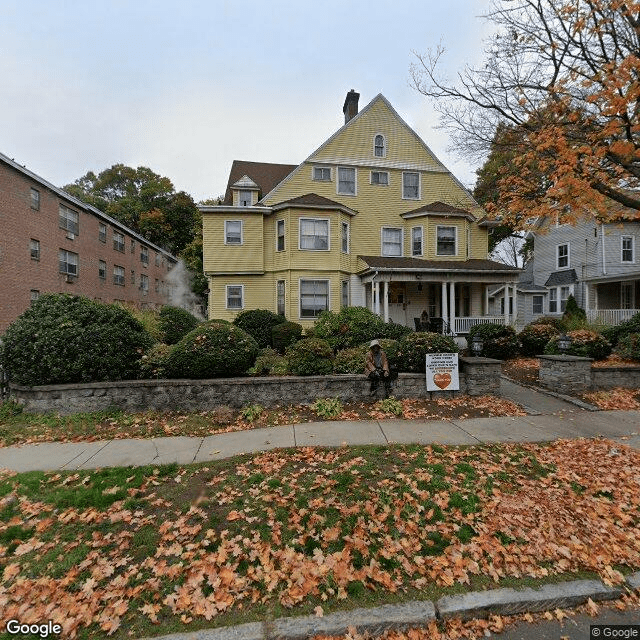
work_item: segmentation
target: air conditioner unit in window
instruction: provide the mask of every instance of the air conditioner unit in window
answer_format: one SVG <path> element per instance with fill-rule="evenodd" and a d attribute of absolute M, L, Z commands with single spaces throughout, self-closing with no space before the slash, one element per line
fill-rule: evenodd
<path fill-rule="evenodd" d="M 70 240 L 74 240 L 75 238 L 75 234 L 71 232 L 69 232 L 66 234 L 66 238 Z"/>
<path fill-rule="evenodd" d="M 75 276 L 71 274 L 67 274 L 65 278 L 65 282 L 69 283 L 73 283 L 75 280 L 76 276 Z"/>

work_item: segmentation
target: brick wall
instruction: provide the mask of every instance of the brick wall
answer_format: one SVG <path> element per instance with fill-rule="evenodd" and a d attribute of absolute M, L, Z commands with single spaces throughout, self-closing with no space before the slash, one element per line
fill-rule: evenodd
<path fill-rule="evenodd" d="M 31 304 L 31 291 L 71 293 L 106 302 L 121 301 L 141 307 L 156 307 L 168 302 L 167 274 L 176 262 L 173 257 L 147 244 L 149 259 L 146 267 L 140 259 L 141 241 L 133 233 L 99 217 L 89 209 L 83 209 L 74 199 L 66 199 L 54 189 L 0 159 L 0 334 Z M 59 211 L 60 203 L 79 214 L 79 232 L 73 239 L 59 224 Z M 69 279 L 59 271 L 59 249 L 78 254 L 78 277 Z M 114 228 L 125 236 L 124 253 L 113 249 Z M 114 284 L 114 265 L 124 267 L 125 285 Z M 30 249 L 30 240 L 39 241 L 40 254 L 38 259 L 32 259 Z M 98 235 L 100 221 L 107 226 L 106 242 L 100 242 Z M 40 200 L 39 209 L 32 208 L 31 189 L 37 190 Z M 142 273 L 148 277 L 148 293 L 144 294 L 140 287 Z M 106 278 L 99 278 L 99 260 L 106 262 Z M 132 281 L 132 270 L 135 274 L 135 285 Z M 160 256 L 156 266 L 156 254 Z M 135 243 L 132 251 L 131 240 Z"/>

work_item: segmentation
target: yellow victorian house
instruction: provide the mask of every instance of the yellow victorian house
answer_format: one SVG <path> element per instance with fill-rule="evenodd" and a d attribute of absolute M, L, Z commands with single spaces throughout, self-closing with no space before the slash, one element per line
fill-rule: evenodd
<path fill-rule="evenodd" d="M 199 207 L 203 215 L 204 271 L 209 280 L 209 317 L 232 320 L 241 309 L 269 309 L 309 327 L 323 310 L 338 310 L 345 306 L 366 306 L 386 320 L 413 327 L 425 310 L 430 317 L 430 329 L 463 335 L 477 322 L 512 323 L 511 306 L 505 305 L 505 315 L 489 316 L 488 291 L 503 285 L 513 299 L 519 269 L 488 259 L 488 233 L 492 224 L 462 184 L 443 166 L 417 134 L 408 126 L 381 93 L 359 112 L 359 94 L 350 90 L 344 104 L 345 124 L 299 166 L 239 161 L 233 162 L 223 205 Z"/>

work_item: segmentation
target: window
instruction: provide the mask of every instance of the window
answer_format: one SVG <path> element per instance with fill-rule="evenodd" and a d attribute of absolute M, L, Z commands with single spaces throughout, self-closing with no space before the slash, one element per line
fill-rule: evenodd
<path fill-rule="evenodd" d="M 413 227 L 411 232 L 412 234 L 412 256 L 419 256 L 423 255 L 423 229 L 422 225 L 417 227 Z"/>
<path fill-rule="evenodd" d="M 313 167 L 312 174 L 312 180 L 317 181 L 324 181 L 331 182 L 331 171 L 330 167 Z"/>
<path fill-rule="evenodd" d="M 319 316 L 321 312 L 329 309 L 329 280 L 300 280 L 300 318 L 315 318 Z"/>
<path fill-rule="evenodd" d="M 130 244 L 130 252 L 133 253 L 135 252 L 135 240 L 133 239 L 131 239 Z"/>
<path fill-rule="evenodd" d="M 79 230 L 79 216 L 78 212 L 72 210 L 61 204 L 59 207 L 59 228 L 65 229 L 70 234 L 78 234 Z"/>
<path fill-rule="evenodd" d="M 341 251 L 344 253 L 349 253 L 349 224 L 346 222 L 341 222 Z"/>
<path fill-rule="evenodd" d="M 78 276 L 78 254 L 61 249 L 59 251 L 59 272 L 71 276 Z"/>
<path fill-rule="evenodd" d="M 40 294 L 39 290 L 31 290 L 30 293 L 30 300 L 31 304 L 35 303 L 39 297 L 41 295 Z"/>
<path fill-rule="evenodd" d="M 549 313 L 557 313 L 557 303 L 558 305 L 557 296 L 557 288 L 553 288 L 549 290 Z"/>
<path fill-rule="evenodd" d="M 30 255 L 32 260 L 40 260 L 40 242 L 34 239 L 30 239 Z"/>
<path fill-rule="evenodd" d="M 99 260 L 98 274 L 100 279 L 102 280 L 106 280 L 106 270 L 107 266 L 105 261 Z"/>
<path fill-rule="evenodd" d="M 30 203 L 31 209 L 36 210 L 40 210 L 40 192 L 34 188 L 30 188 Z"/>
<path fill-rule="evenodd" d="M 565 311 L 567 299 L 572 292 L 572 288 L 569 286 L 553 287 L 549 291 L 549 313 L 560 313 Z"/>
<path fill-rule="evenodd" d="M 437 226 L 437 256 L 454 256 L 457 254 L 456 239 L 456 227 L 448 226 Z"/>
<path fill-rule="evenodd" d="M 238 220 L 225 220 L 225 245 L 241 245 L 243 240 L 242 235 L 242 221 Z"/>
<path fill-rule="evenodd" d="M 381 254 L 384 256 L 402 256 L 403 233 L 401 228 L 394 228 L 382 227 L 382 250 Z"/>
<path fill-rule="evenodd" d="M 621 282 L 621 303 L 620 305 L 622 309 L 634 309 L 634 287 L 633 283 L 629 282 Z"/>
<path fill-rule="evenodd" d="M 564 312 L 566 308 L 566 303 L 568 298 L 571 293 L 571 287 L 567 286 L 561 286 L 560 289 L 560 312 Z"/>
<path fill-rule="evenodd" d="M 338 167 L 338 176 L 337 193 L 347 195 L 356 195 L 356 170 L 353 168 Z"/>
<path fill-rule="evenodd" d="M 140 279 L 140 288 L 143 292 L 143 294 L 147 294 L 149 290 L 149 278 L 145 274 L 141 274 Z"/>
<path fill-rule="evenodd" d="M 226 285 L 226 309 L 243 309 L 243 285 Z"/>
<path fill-rule="evenodd" d="M 149 252 L 147 247 L 141 246 L 140 261 L 146 266 L 148 265 L 149 261 Z"/>
<path fill-rule="evenodd" d="M 118 232 L 114 231 L 113 234 L 113 249 L 121 252 L 124 252 L 124 242 L 125 240 L 124 235 Z"/>
<path fill-rule="evenodd" d="M 253 202 L 253 191 L 238 191 L 238 206 L 245 207 L 252 206 Z"/>
<path fill-rule="evenodd" d="M 374 156 L 379 157 L 385 157 L 386 153 L 386 148 L 384 136 L 379 134 L 374 137 Z"/>
<path fill-rule="evenodd" d="M 285 280 L 277 280 L 277 314 L 285 316 Z"/>
<path fill-rule="evenodd" d="M 543 314 L 543 295 L 532 295 L 532 310 L 533 314 Z"/>
<path fill-rule="evenodd" d="M 414 199 L 416 200 L 420 198 L 420 182 L 419 173 L 415 172 L 403 172 L 402 176 L 402 199 Z"/>
<path fill-rule="evenodd" d="M 155 252 L 155 265 L 156 267 L 160 266 L 161 262 L 160 258 L 160 254 L 157 252 Z"/>
<path fill-rule="evenodd" d="M 125 286 L 125 270 L 123 266 L 114 265 L 113 274 L 113 283 L 116 285 Z"/>
<path fill-rule="evenodd" d="M 345 280 L 341 282 L 341 308 L 345 308 L 349 306 L 349 280 Z"/>
<path fill-rule="evenodd" d="M 569 267 L 569 244 L 562 244 L 557 246 L 557 268 L 565 268 Z"/>
<path fill-rule="evenodd" d="M 106 243 L 107 235 L 107 228 L 105 224 L 101 223 L 99 223 L 99 231 L 98 238 L 100 242 Z"/>
<path fill-rule="evenodd" d="M 634 263 L 634 236 L 623 236 L 621 239 L 621 262 Z"/>
<path fill-rule="evenodd" d="M 135 270 L 131 270 L 130 275 L 130 283 L 134 285 L 135 285 L 136 281 Z"/>
<path fill-rule="evenodd" d="M 160 289 L 160 284 L 158 279 L 156 277 L 155 281 L 155 285 L 154 289 L 156 293 L 159 293 Z"/>
<path fill-rule="evenodd" d="M 310 250 L 325 251 L 329 250 L 329 221 L 325 219 L 320 219 L 300 218 L 299 223 L 299 248 L 302 250 Z"/>
<path fill-rule="evenodd" d="M 285 220 L 278 220 L 276 223 L 276 251 L 284 251 L 285 247 Z"/>
<path fill-rule="evenodd" d="M 389 173 L 385 171 L 371 171 L 371 184 L 374 184 L 387 186 L 389 183 Z"/>

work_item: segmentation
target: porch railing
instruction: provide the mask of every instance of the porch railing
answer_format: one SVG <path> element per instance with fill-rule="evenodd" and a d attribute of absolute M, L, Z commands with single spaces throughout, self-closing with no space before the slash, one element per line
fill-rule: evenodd
<path fill-rule="evenodd" d="M 634 315 L 640 312 L 640 309 L 587 309 L 587 320 L 590 322 L 598 322 L 603 324 L 615 326 L 629 319 Z"/>
<path fill-rule="evenodd" d="M 455 334 L 465 334 L 469 333 L 470 328 L 478 324 L 487 323 L 505 325 L 505 316 L 483 316 L 479 317 L 455 317 Z"/>

